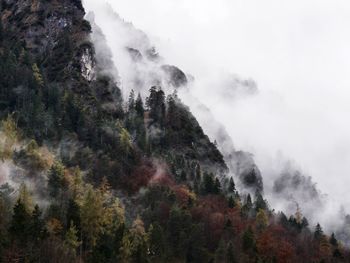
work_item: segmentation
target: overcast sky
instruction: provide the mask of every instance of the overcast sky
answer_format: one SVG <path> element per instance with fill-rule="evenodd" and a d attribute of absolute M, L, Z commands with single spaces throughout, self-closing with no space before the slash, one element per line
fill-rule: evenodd
<path fill-rule="evenodd" d="M 217 119 L 224 123 L 238 149 L 248 150 L 254 153 L 258 163 L 263 169 L 272 163 L 276 156 L 283 155 L 294 160 L 301 168 L 315 179 L 322 191 L 350 207 L 348 188 L 350 184 L 350 46 L 350 1 L 337 0 L 200 0 L 107 0 L 122 17 L 147 33 L 166 60 L 192 74 L 198 81 L 192 92 L 212 110 Z M 215 83 L 220 83 L 220 76 L 224 73 L 233 73 L 256 80 L 260 92 L 257 96 L 231 101 L 224 100 Z"/>

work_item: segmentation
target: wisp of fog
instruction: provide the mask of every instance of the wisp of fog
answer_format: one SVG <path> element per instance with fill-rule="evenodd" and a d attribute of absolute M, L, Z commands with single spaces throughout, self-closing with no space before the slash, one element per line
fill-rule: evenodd
<path fill-rule="evenodd" d="M 190 87 L 179 92 L 179 96 L 190 108 L 212 140 L 217 139 L 198 104 L 208 107 L 215 119 L 223 125 L 233 140 L 236 148 L 251 152 L 263 175 L 266 195 L 273 208 L 291 213 L 295 210 L 295 203 L 301 203 L 302 212 L 311 219 L 313 224 L 319 221 L 332 231 L 342 222 L 333 220 L 350 211 L 350 201 L 348 187 L 350 180 L 350 125 L 348 117 L 350 110 L 350 73 L 350 53 L 348 49 L 350 45 L 350 3 L 344 0 L 334 1 L 329 0 L 291 1 L 270 0 L 266 1 L 252 0 L 148 0 L 85 0 L 85 9 L 94 12 L 96 25 L 101 28 L 112 54 L 125 94 L 132 88 L 138 87 L 134 80 L 158 73 L 152 63 L 132 71 L 129 60 L 122 51 L 123 46 L 130 42 L 149 46 L 155 45 L 165 62 L 178 66 L 193 77 Z M 130 35 L 128 30 L 117 23 L 113 11 L 142 31 L 151 39 L 149 43 L 142 33 Z M 139 91 L 145 90 L 153 81 L 147 77 Z"/>

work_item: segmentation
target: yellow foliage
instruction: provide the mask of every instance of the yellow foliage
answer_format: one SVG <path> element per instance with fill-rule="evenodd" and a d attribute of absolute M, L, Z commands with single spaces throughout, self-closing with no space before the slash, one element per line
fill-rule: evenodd
<path fill-rule="evenodd" d="M 256 216 L 256 226 L 258 231 L 264 230 L 267 227 L 268 223 L 268 218 L 265 211 L 263 209 L 259 209 L 259 210 Z"/>
<path fill-rule="evenodd" d="M 19 189 L 18 201 L 19 199 L 23 204 L 28 213 L 31 213 L 34 207 L 32 197 L 26 185 L 24 184 L 22 184 Z"/>
<path fill-rule="evenodd" d="M 0 158 L 3 160 L 12 158 L 14 150 L 14 148 L 18 140 L 19 134 L 16 123 L 12 116 L 10 114 L 5 121 L 4 119 L 1 123 L 2 139 L 0 142 Z"/>
<path fill-rule="evenodd" d="M 61 221 L 55 218 L 51 218 L 47 223 L 47 228 L 48 232 L 52 235 L 58 235 L 63 231 L 63 227 Z"/>
<path fill-rule="evenodd" d="M 36 81 L 39 86 L 43 86 L 44 84 L 43 78 L 40 72 L 40 70 L 37 65 L 36 63 L 32 65 L 33 75 Z"/>

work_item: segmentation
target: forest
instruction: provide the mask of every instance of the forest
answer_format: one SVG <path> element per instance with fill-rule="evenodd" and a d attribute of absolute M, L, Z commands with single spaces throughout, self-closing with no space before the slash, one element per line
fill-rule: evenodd
<path fill-rule="evenodd" d="M 39 49 L 42 39 L 29 40 L 21 32 L 28 29 L 28 23 L 43 28 L 48 19 L 56 14 L 54 8 L 30 9 L 32 22 L 28 22 L 25 12 L 15 12 L 17 3 L 2 0 L 0 22 L 0 115 L 1 121 L 0 144 L 0 262 L 153 262 L 274 263 L 313 262 L 317 263 L 350 262 L 350 251 L 334 234 L 328 235 L 323 232 L 321 225 L 311 226 L 298 207 L 293 215 L 286 215 L 270 207 L 261 189 L 251 194 L 238 192 L 234 177 L 226 176 L 228 168 L 215 143 L 210 141 L 187 106 L 182 103 L 176 92 L 167 95 L 160 86 L 151 86 L 146 97 L 132 91 L 127 101 L 122 99 L 121 91 L 110 76 L 97 73 L 96 79 L 88 80 L 81 74 L 81 65 L 78 58 L 84 49 L 93 49 L 92 43 L 78 38 L 89 34 L 91 27 L 83 18 L 74 17 L 70 27 L 60 30 L 53 49 L 43 51 Z M 80 1 L 62 1 L 74 10 L 59 15 L 73 16 L 82 9 Z M 58 5 L 55 1 L 39 1 L 43 6 Z"/>

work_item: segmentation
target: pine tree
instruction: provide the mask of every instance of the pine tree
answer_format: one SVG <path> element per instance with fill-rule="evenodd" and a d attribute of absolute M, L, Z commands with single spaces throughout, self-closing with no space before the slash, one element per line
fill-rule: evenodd
<path fill-rule="evenodd" d="M 34 239 L 34 240 L 36 244 L 44 237 L 45 233 L 45 224 L 42 218 L 42 213 L 38 205 L 36 205 L 32 213 L 31 218 L 30 234 L 31 238 Z"/>
<path fill-rule="evenodd" d="M 142 118 L 143 121 L 144 113 L 144 107 L 142 98 L 140 94 L 139 92 L 135 103 L 135 110 L 138 117 Z"/>
<path fill-rule="evenodd" d="M 152 258 L 156 258 L 160 260 L 165 257 L 165 235 L 163 230 L 161 226 L 158 222 L 155 222 L 154 224 L 150 226 L 148 235 L 149 237 L 149 246 L 150 254 Z"/>
<path fill-rule="evenodd" d="M 236 189 L 235 184 L 233 178 L 234 177 L 230 177 L 229 185 L 228 190 L 229 193 L 235 193 Z"/>
<path fill-rule="evenodd" d="M 323 232 L 322 228 L 318 222 L 315 228 L 314 237 L 316 240 L 320 240 L 323 235 L 324 235 Z"/>
<path fill-rule="evenodd" d="M 30 215 L 27 208 L 26 209 L 25 203 L 23 203 L 21 199 L 18 199 L 13 209 L 13 214 L 9 230 L 9 232 L 14 239 L 19 242 L 20 245 L 23 246 L 26 244 L 29 237 L 30 221 Z"/>
<path fill-rule="evenodd" d="M 335 247 L 338 247 L 338 242 L 336 238 L 335 239 L 335 234 L 333 233 L 332 232 L 330 240 L 330 244 Z"/>
<path fill-rule="evenodd" d="M 251 196 L 249 193 L 247 196 L 245 205 L 250 209 L 251 209 L 253 205 L 252 206 L 252 201 Z"/>
<path fill-rule="evenodd" d="M 243 232 L 242 242 L 243 250 L 246 252 L 253 250 L 255 250 L 255 246 L 256 246 L 255 242 L 255 238 L 254 233 L 250 225 L 247 230 Z"/>
<path fill-rule="evenodd" d="M 246 200 L 243 206 L 242 205 L 241 211 L 242 217 L 246 217 L 249 216 L 253 206 L 251 196 L 249 193 L 246 198 Z"/>
<path fill-rule="evenodd" d="M 257 213 L 260 209 L 264 210 L 267 210 L 268 208 L 267 201 L 265 200 L 260 192 L 257 192 L 256 195 L 256 199 L 254 205 L 255 210 Z"/>
<path fill-rule="evenodd" d="M 217 178 L 215 178 L 215 181 L 213 191 L 214 194 L 220 194 L 221 190 L 221 184 L 219 179 Z"/>
<path fill-rule="evenodd" d="M 165 122 L 166 105 L 165 104 L 165 95 L 162 89 L 156 87 L 152 87 L 150 90 L 150 95 L 148 98 L 147 102 L 147 106 L 149 109 L 149 113 L 151 120 L 151 124 L 157 123 L 160 127 L 160 128 L 164 128 Z"/>
<path fill-rule="evenodd" d="M 60 162 L 55 162 L 50 169 L 48 175 L 48 186 L 50 193 L 51 196 L 53 197 L 57 197 L 58 195 L 63 189 L 65 185 L 64 171 L 64 167 L 62 163 Z"/>
<path fill-rule="evenodd" d="M 215 182 L 212 174 L 204 173 L 203 177 L 202 186 L 202 192 L 205 196 L 205 194 L 209 194 L 214 193 L 215 186 Z"/>
<path fill-rule="evenodd" d="M 75 226 L 73 222 L 71 222 L 68 230 L 65 235 L 65 243 L 68 248 L 75 254 L 77 249 L 81 244 L 81 243 L 78 238 L 78 231 Z"/>
<path fill-rule="evenodd" d="M 129 113 L 132 113 L 135 109 L 135 94 L 133 88 L 130 93 L 128 103 L 128 107 Z"/>
<path fill-rule="evenodd" d="M 99 191 L 94 190 L 92 186 L 88 186 L 82 203 L 81 210 L 81 224 L 83 233 L 87 243 L 87 247 L 91 248 L 95 246 L 99 235 L 103 230 L 104 216 L 103 199 Z"/>
<path fill-rule="evenodd" d="M 237 205 L 236 204 L 234 199 L 231 195 L 228 200 L 228 206 L 229 208 L 233 208 Z"/>

